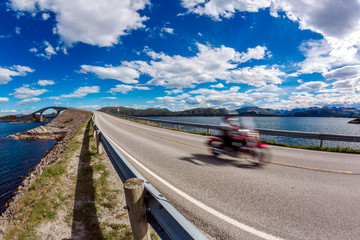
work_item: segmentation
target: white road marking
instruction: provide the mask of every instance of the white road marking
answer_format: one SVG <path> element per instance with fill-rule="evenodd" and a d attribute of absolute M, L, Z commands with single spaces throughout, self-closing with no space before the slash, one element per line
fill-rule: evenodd
<path fill-rule="evenodd" d="M 146 167 L 133 157 L 117 144 L 109 137 L 105 134 L 110 141 L 125 155 L 129 158 L 140 167 L 146 171 L 155 178 L 163 184 L 175 192 L 183 197 L 197 206 L 213 215 L 234 226 L 245 231 L 262 238 L 272 240 L 278 240 L 282 239 L 266 233 L 249 226 L 238 221 L 232 218 L 227 216 L 220 212 L 214 209 L 195 199 L 189 195 L 175 187 Z"/>

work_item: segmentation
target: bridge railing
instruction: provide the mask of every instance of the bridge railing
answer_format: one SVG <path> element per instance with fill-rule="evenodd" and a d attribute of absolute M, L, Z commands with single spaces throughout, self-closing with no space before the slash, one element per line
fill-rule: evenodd
<path fill-rule="evenodd" d="M 195 239 L 208 239 L 172 206 L 168 200 L 164 197 L 140 174 L 119 151 L 115 146 L 111 140 L 96 124 L 93 117 L 92 119 L 93 123 L 93 129 L 100 130 L 100 139 L 106 152 L 121 180 L 125 183 L 125 181 L 131 178 L 138 178 L 144 181 L 145 193 L 145 198 L 147 210 L 147 218 L 148 222 L 162 239 L 182 239 L 186 240 Z"/>
<path fill-rule="evenodd" d="M 360 142 L 360 136 L 339 135 L 333 134 L 314 133 L 310 132 L 288 131 L 277 130 L 263 129 L 256 129 L 261 135 L 279 136 L 295 138 L 313 139 L 320 140 L 320 147 L 322 147 L 324 141 L 333 141 L 354 142 Z M 113 114 L 111 115 L 119 116 L 123 118 L 131 120 L 146 121 L 152 122 L 159 126 L 163 123 L 168 124 L 175 126 L 175 128 L 179 130 L 181 126 L 185 126 L 203 129 L 209 134 L 211 133 L 211 129 L 213 130 L 217 130 L 221 127 L 218 125 L 212 125 L 192 123 L 185 122 L 171 121 L 157 119 L 138 117 L 129 116 Z"/>

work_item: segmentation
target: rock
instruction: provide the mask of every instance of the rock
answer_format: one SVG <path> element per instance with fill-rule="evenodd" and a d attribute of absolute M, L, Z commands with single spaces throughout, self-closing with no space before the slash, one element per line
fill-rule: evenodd
<path fill-rule="evenodd" d="M 353 120 L 352 120 L 347 123 L 357 124 L 360 124 L 360 118 L 358 118 Z"/>

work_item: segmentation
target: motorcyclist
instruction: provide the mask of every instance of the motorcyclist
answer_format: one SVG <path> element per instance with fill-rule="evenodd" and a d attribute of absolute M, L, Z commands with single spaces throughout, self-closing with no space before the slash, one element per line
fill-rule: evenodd
<path fill-rule="evenodd" d="M 235 134 L 238 130 L 243 128 L 230 114 L 223 116 L 223 123 L 222 121 L 220 130 L 222 131 L 222 138 L 224 142 L 225 146 L 225 147 L 229 147 L 235 150 L 235 148 L 233 144 L 234 140 L 234 132 Z"/>

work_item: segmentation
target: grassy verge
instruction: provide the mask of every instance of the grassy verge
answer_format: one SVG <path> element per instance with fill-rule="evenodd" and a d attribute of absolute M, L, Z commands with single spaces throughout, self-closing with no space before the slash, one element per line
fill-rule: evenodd
<path fill-rule="evenodd" d="M 293 145 L 282 143 L 278 143 L 270 141 L 265 140 L 261 140 L 261 142 L 266 143 L 271 145 L 287 147 L 302 149 L 314 150 L 321 151 L 334 152 L 349 153 L 360 154 L 360 149 L 345 148 L 337 147 L 328 147 L 310 146 Z"/>
<path fill-rule="evenodd" d="M 77 131 L 67 145 L 65 152 L 59 155 L 59 160 L 53 165 L 44 170 L 29 187 L 25 194 L 17 205 L 14 219 L 12 219 L 13 225 L 9 227 L 3 238 L 7 239 L 114 239 L 133 239 L 127 213 L 122 207 L 126 205 L 123 194 L 122 185 L 105 153 L 101 154 L 96 154 L 96 141 L 92 136 L 93 132 L 89 118 Z M 151 233 L 152 239 L 158 239 L 157 234 Z"/>
<path fill-rule="evenodd" d="M 284 143 L 277 143 L 272 141 L 262 140 L 260 141 L 271 145 L 287 147 L 293 148 L 304 149 L 321 151 L 334 152 L 349 153 L 360 154 L 360 149 L 345 148 L 337 147 L 328 147 L 310 146 L 292 145 Z M 214 135 L 204 132 L 190 131 L 173 128 L 169 127 L 161 126 L 158 125 L 153 122 L 146 120 L 133 120 L 125 119 L 127 120 L 135 122 L 146 125 L 162 128 L 177 131 L 195 134 L 207 136 L 209 136 Z M 118 116 L 115 117 L 126 119 Z"/>

